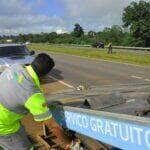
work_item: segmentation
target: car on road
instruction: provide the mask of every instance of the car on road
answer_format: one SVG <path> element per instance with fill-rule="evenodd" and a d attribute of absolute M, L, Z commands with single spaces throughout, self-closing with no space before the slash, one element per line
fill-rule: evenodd
<path fill-rule="evenodd" d="M 0 44 L 0 73 L 3 72 L 4 69 L 14 64 L 29 64 L 33 61 L 34 57 L 32 56 L 36 53 L 33 51 L 29 51 L 26 46 L 27 45 L 19 44 Z"/>
<path fill-rule="evenodd" d="M 100 41 L 98 42 L 96 42 L 92 43 L 92 47 L 95 48 L 103 48 L 104 50 L 105 46 L 104 43 Z"/>

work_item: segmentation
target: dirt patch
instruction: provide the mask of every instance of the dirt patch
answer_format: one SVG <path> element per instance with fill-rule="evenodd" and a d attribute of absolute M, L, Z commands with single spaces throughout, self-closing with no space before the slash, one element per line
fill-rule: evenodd
<path fill-rule="evenodd" d="M 42 124 L 38 122 L 35 122 L 32 115 L 30 114 L 26 115 L 22 120 L 22 124 L 25 126 L 26 131 L 30 136 L 34 137 L 38 134 L 41 134 L 39 135 L 43 134 L 43 131 Z"/>

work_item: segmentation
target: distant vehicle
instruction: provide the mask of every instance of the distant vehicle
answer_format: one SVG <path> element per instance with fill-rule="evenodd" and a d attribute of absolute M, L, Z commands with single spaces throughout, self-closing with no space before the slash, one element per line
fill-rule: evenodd
<path fill-rule="evenodd" d="M 103 42 L 99 41 L 100 42 L 94 42 L 92 45 L 92 47 L 97 48 L 104 48 L 105 46 Z"/>
<path fill-rule="evenodd" d="M 105 47 L 103 42 L 99 42 L 98 45 L 99 48 L 104 48 Z"/>
<path fill-rule="evenodd" d="M 7 39 L 6 42 L 8 43 L 12 43 L 12 39 Z"/>
<path fill-rule="evenodd" d="M 30 41 L 28 41 L 24 44 L 29 45 L 30 43 Z"/>
<path fill-rule="evenodd" d="M 12 65 L 17 63 L 20 64 L 29 64 L 33 61 L 34 57 L 32 55 L 36 54 L 35 53 L 34 51 L 29 51 L 25 45 L 19 44 L 0 44 L 0 73 L 3 72 L 4 69 Z"/>

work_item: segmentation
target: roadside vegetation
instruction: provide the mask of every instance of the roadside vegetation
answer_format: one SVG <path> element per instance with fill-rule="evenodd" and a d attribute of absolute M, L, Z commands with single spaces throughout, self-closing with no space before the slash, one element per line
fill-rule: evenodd
<path fill-rule="evenodd" d="M 15 35 L 5 36 L 0 35 L 0 43 L 4 43 L 7 39 L 11 39 L 16 43 L 24 43 L 30 41 L 28 42 L 35 43 L 41 43 L 62 44 L 74 44 L 87 45 L 85 44 L 91 45 L 95 45 L 95 43 L 103 42 L 106 46 L 107 45 L 112 42 L 112 45 L 121 46 L 129 46 L 146 47 L 150 47 L 150 2 L 148 1 L 140 1 L 138 2 L 133 2 L 128 6 L 126 7 L 122 13 L 122 19 L 123 23 L 122 26 L 114 25 L 111 27 L 107 27 L 105 28 L 101 31 L 92 31 L 85 32 L 84 27 L 78 23 L 75 24 L 73 30 L 69 32 L 61 34 L 57 34 L 56 32 L 47 33 L 31 34 L 21 34 L 14 36 Z M 116 57 L 118 56 L 113 56 Z"/>
<path fill-rule="evenodd" d="M 66 46 L 62 46 L 47 44 L 32 44 L 27 47 L 31 50 L 36 50 L 52 52 L 57 53 L 69 54 L 83 57 L 87 57 L 92 58 L 101 59 L 114 61 L 128 63 L 140 65 L 146 66 L 150 66 L 150 54 L 146 53 L 139 53 L 124 51 L 114 50 L 113 54 L 107 54 L 107 49 L 103 49 L 89 48 L 76 47 Z"/>

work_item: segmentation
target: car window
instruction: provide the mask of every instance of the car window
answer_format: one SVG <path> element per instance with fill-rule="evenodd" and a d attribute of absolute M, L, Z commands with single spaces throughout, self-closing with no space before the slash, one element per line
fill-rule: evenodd
<path fill-rule="evenodd" d="M 0 57 L 12 56 L 19 55 L 29 55 L 29 53 L 28 49 L 24 46 L 9 46 L 7 47 L 0 47 Z"/>

